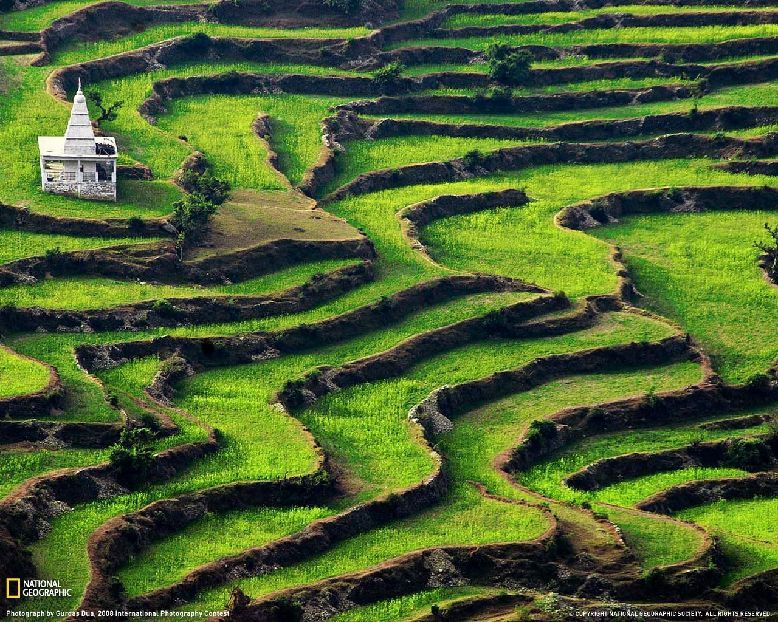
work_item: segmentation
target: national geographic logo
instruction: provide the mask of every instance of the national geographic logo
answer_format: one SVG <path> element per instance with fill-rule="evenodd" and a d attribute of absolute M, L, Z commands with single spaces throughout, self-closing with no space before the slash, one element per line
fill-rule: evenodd
<path fill-rule="evenodd" d="M 67 597 L 71 596 L 71 589 L 62 587 L 59 581 L 53 580 L 26 579 L 14 578 L 6 578 L 5 594 L 7 599 L 12 600 L 19 599 L 23 597 Z"/>

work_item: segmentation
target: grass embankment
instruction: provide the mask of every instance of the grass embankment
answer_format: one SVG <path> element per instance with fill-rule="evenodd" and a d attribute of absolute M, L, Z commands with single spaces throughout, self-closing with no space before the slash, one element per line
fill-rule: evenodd
<path fill-rule="evenodd" d="M 743 8 L 736 6 L 678 6 L 656 5 L 623 5 L 563 12 L 549 12 L 514 15 L 510 15 L 498 13 L 486 14 L 460 14 L 451 16 L 443 24 L 441 28 L 483 27 L 511 25 L 552 25 L 569 23 L 604 15 L 626 15 L 693 15 L 697 13 L 710 13 L 733 12 Z M 770 7 L 760 8 L 754 10 L 769 12 L 773 12 L 777 9 Z"/>
<path fill-rule="evenodd" d="M 618 43 L 642 43 L 673 44 L 679 42 L 709 44 L 735 39 L 773 37 L 778 33 L 778 25 L 773 24 L 738 26 L 695 26 L 691 25 L 687 27 L 635 27 L 600 29 L 587 29 L 564 33 L 550 33 L 512 34 L 495 36 L 435 39 L 429 38 L 402 41 L 389 45 L 390 49 L 421 46 L 461 47 L 474 50 L 484 50 L 493 43 L 504 43 L 515 46 L 538 45 L 553 47 Z"/>
<path fill-rule="evenodd" d="M 112 516 L 137 509 L 154 500 L 233 481 L 282 478 L 311 471 L 314 461 L 314 454 L 297 422 L 269 404 L 273 396 L 285 383 L 317 365 L 326 362 L 337 364 L 384 349 L 411 335 L 501 306 L 526 294 L 501 294 L 466 297 L 420 312 L 403 322 L 367 337 L 346 342 L 325 350 L 271 360 L 261 364 L 233 369 L 218 369 L 208 374 L 197 376 L 185 383 L 179 405 L 203 422 L 219 429 L 223 436 L 223 447 L 219 452 L 199 462 L 175 480 L 131 494 L 80 506 L 56 520 L 50 535 L 34 546 L 39 570 L 50 576 L 68 574 L 76 585 L 87 577 L 85 542 L 92 530 Z M 146 361 L 133 366 L 123 366 L 101 375 L 111 391 L 136 393 L 151 381 L 155 370 L 154 361 Z M 73 598 L 60 604 L 69 607 L 77 603 L 79 589 L 75 589 Z M 429 468 L 429 458 L 417 449 L 420 460 Z M 72 543 L 63 552 L 55 543 L 68 541 Z M 404 444 L 418 447 L 411 438 Z M 70 350 L 63 343 L 64 354 Z"/>
<path fill-rule="evenodd" d="M 330 622 L 395 622 L 399 620 L 409 620 L 429 611 L 432 606 L 444 607 L 462 599 L 479 596 L 488 596 L 496 591 L 472 586 L 464 586 L 461 587 L 438 588 L 401 597 L 382 601 L 370 606 L 358 607 L 344 613 L 333 616 Z"/>
<path fill-rule="evenodd" d="M 297 265 L 277 272 L 270 278 L 263 276 L 250 279 L 236 284 L 208 286 L 184 285 L 168 285 L 134 281 L 120 281 L 104 278 L 80 277 L 47 279 L 32 285 L 16 285 L 0 289 L 0 305 L 11 304 L 17 307 L 34 307 L 76 310 L 99 309 L 144 301 L 153 301 L 170 298 L 211 297 L 257 296 L 269 294 L 305 283 L 314 275 L 331 271 L 350 264 L 348 260 L 330 260 Z"/>
<path fill-rule="evenodd" d="M 712 357 L 715 367 L 727 380 L 743 382 L 753 375 L 765 371 L 778 356 L 778 334 L 776 326 L 763 320 L 778 311 L 778 290 L 766 282 L 757 263 L 758 250 L 752 244 L 764 237 L 764 222 L 778 222 L 778 214 L 740 211 L 733 212 L 625 218 L 621 223 L 591 233 L 623 247 L 627 265 L 634 276 L 646 307 L 678 321 L 702 342 Z"/>
<path fill-rule="evenodd" d="M 687 85 L 692 88 L 694 81 L 686 77 L 662 77 L 634 78 L 625 77 L 610 79 L 573 81 L 564 83 L 541 86 L 533 86 L 515 87 L 509 90 L 515 96 L 544 95 L 548 94 L 610 90 L 630 90 L 645 89 L 656 86 L 664 86 Z M 441 88 L 426 91 L 422 94 L 435 95 L 473 96 L 478 93 L 482 93 L 484 89 L 470 88 Z"/>
<path fill-rule="evenodd" d="M 614 313 L 593 329 L 559 337 L 513 341 L 491 340 L 470 345 L 421 361 L 399 378 L 357 386 L 326 397 L 297 415 L 330 454 L 348 469 L 350 478 L 375 490 L 390 472 L 394 479 L 414 463 L 395 435 L 409 426 L 406 417 L 408 410 L 441 384 L 441 377 L 450 385 L 484 376 L 499 370 L 518 367 L 540 356 L 629 341 L 660 338 L 668 334 L 667 326 L 639 316 Z M 449 497 L 439 505 L 418 515 L 353 538 L 321 556 L 266 576 L 237 582 L 243 590 L 255 597 L 288 587 L 368 567 L 388 558 L 421 548 L 451 544 L 472 544 L 521 540 L 539 535 L 545 523 L 536 512 L 525 506 L 485 499 L 468 481 L 472 474 L 466 467 L 474 456 L 480 456 L 486 466 L 499 450 L 493 445 L 481 452 L 459 451 L 444 438 L 439 446 L 447 458 L 453 478 L 453 488 Z M 626 372 L 621 376 L 604 375 L 600 388 L 603 395 L 624 395 L 642 382 L 654 381 L 664 387 L 679 387 L 700 376 L 697 366 L 683 364 L 654 370 Z M 509 428 L 518 432 L 529 422 L 522 417 L 517 426 L 515 419 L 493 434 L 488 424 L 477 426 L 481 433 L 488 429 L 490 443 L 510 443 Z M 185 609 L 215 606 L 224 601 L 229 587 L 211 591 Z M 386 425 L 393 431 L 391 436 L 379 436 Z M 537 390 L 526 394 L 528 404 L 537 396 Z M 538 409 L 538 417 L 549 413 Z M 591 400 L 600 395 L 589 393 Z M 556 399 L 567 400 L 556 393 Z"/>
<path fill-rule="evenodd" d="M 700 422 L 733 417 L 731 413 L 723 417 L 707 418 L 679 425 L 626 431 L 587 438 L 566 448 L 552 457 L 534 466 L 520 477 L 523 484 L 553 498 L 575 503 L 602 501 L 619 505 L 630 506 L 656 491 L 666 487 L 662 478 L 644 477 L 629 480 L 591 492 L 576 490 L 565 485 L 563 480 L 573 473 L 598 460 L 635 452 L 656 452 L 685 446 L 697 442 L 719 440 L 735 436 L 765 433 L 767 425 L 755 426 L 744 431 L 705 429 L 698 426 Z M 685 471 L 659 474 L 670 479 L 677 478 L 682 481 L 709 477 L 708 470 L 690 469 Z"/>
<path fill-rule="evenodd" d="M 13 11 L 0 15 L 0 29 L 15 31 L 37 31 L 46 28 L 55 20 L 91 5 L 98 4 L 99 0 L 58 0 L 20 11 Z M 158 4 L 158 0 L 127 0 L 127 4 L 138 6 L 153 6 Z M 171 0 L 166 4 L 197 4 L 199 0 Z"/>
<path fill-rule="evenodd" d="M 679 513 L 678 517 L 701 525 L 714 534 L 719 536 L 726 561 L 723 584 L 728 585 L 735 581 L 757 573 L 775 568 L 778 564 L 778 529 L 774 518 L 778 509 L 778 499 L 754 499 L 752 500 L 722 501 L 689 509 Z"/>
<path fill-rule="evenodd" d="M 117 238 L 83 237 L 9 230 L 0 230 L 0 264 L 6 263 L 30 257 L 44 256 L 48 250 L 58 249 L 64 251 L 88 250 L 118 245 L 147 243 L 154 240 L 147 238 Z"/>
<path fill-rule="evenodd" d="M 35 361 L 21 356 L 0 344 L 0 399 L 37 392 L 45 388 L 49 380 L 50 372 L 46 367 Z"/>
<path fill-rule="evenodd" d="M 213 37 L 224 37 L 250 39 L 350 39 L 369 34 L 370 31 L 363 27 L 323 28 L 284 28 L 256 27 L 228 24 L 222 24 L 203 22 L 185 22 L 152 26 L 142 32 L 120 37 L 110 41 L 84 42 L 74 42 L 61 48 L 55 57 L 57 62 L 65 64 L 72 63 L 75 56 L 86 53 L 95 58 L 100 58 L 136 49 L 157 42 L 177 37 L 203 33 Z"/>
<path fill-rule="evenodd" d="M 669 160 L 608 165 L 547 166 L 444 186 L 447 192 L 474 192 L 505 187 L 523 187 L 534 201 L 517 209 L 502 209 L 440 220 L 425 229 L 422 237 L 436 260 L 455 269 L 515 274 L 555 290 L 562 289 L 572 296 L 602 293 L 613 288 L 613 267 L 608 263 L 606 247 L 600 246 L 586 233 L 561 230 L 553 224 L 553 217 L 561 208 L 592 197 L 617 191 L 662 186 L 755 185 L 771 183 L 769 177 L 734 175 L 711 169 L 707 160 Z M 626 220 L 624 224 L 587 232 L 623 246 L 637 282 L 638 290 L 648 295 L 648 306 L 670 315 L 700 340 L 715 360 L 717 369 L 729 381 L 743 381 L 769 367 L 777 355 L 778 335 L 764 308 L 778 304 L 778 291 L 765 282 L 756 264 L 758 252 L 752 244 L 762 237 L 762 226 L 770 215 L 740 211 L 719 214 L 652 216 Z M 654 266 L 639 263 L 643 252 Z M 393 193 L 393 197 L 411 192 L 404 189 Z M 698 233 L 704 226 L 705 240 Z M 350 200 L 359 204 L 363 197 Z"/>
<path fill-rule="evenodd" d="M 443 123 L 464 124 L 504 125 L 516 127 L 545 127 L 566 123 L 596 120 L 611 120 L 633 118 L 648 115 L 683 112 L 688 114 L 694 103 L 688 99 L 635 104 L 613 107 L 538 113 L 496 114 L 427 114 L 422 111 L 387 115 L 392 118 L 399 119 L 429 120 Z M 722 88 L 705 95 L 698 100 L 698 109 L 703 110 L 719 108 L 727 106 L 763 106 L 778 95 L 778 85 L 771 82 L 751 85 Z M 367 118 L 383 118 L 375 115 L 366 115 Z"/>

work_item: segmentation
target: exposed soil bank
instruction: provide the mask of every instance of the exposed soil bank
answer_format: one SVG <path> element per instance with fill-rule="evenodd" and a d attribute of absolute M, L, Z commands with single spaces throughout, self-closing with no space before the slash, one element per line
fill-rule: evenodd
<path fill-rule="evenodd" d="M 271 568 L 289 564 L 330 548 L 333 544 L 368 529 L 413 513 L 436 502 L 446 492 L 448 480 L 440 460 L 436 455 L 437 466 L 433 474 L 419 484 L 374 501 L 358 505 L 336 516 L 317 521 L 301 532 L 263 547 L 255 549 L 200 567 L 175 584 L 129 601 L 128 606 L 133 609 L 152 610 L 168 607 L 182 599 L 190 599 L 199 591 L 220 584 L 237 572 L 242 576 L 250 576 L 266 572 Z M 379 374 L 397 373 L 397 369 L 386 361 L 397 359 L 395 349 L 348 366 L 337 378 L 344 383 L 347 376 L 356 382 L 365 368 L 376 369 Z M 290 383 L 279 395 L 280 403 L 288 410 L 300 403 L 307 403 L 318 394 L 303 386 L 314 377 L 309 375 L 302 383 Z M 82 604 L 91 609 L 108 606 L 112 601 L 98 595 L 106 593 L 97 580 Z M 155 383 L 154 394 L 169 395 L 177 374 Z M 416 338 L 406 341 L 403 354 L 407 357 L 421 356 L 420 344 Z M 111 576 L 107 561 L 97 563 L 98 558 L 113 559 L 117 556 L 104 553 L 95 556 L 93 564 L 101 564 L 106 567 L 98 572 L 93 570 L 93 576 Z M 527 307 L 523 314 L 543 312 L 546 305 L 530 303 L 519 303 Z M 495 320 L 494 314 L 490 314 L 479 320 L 482 325 Z M 450 328 L 447 333 L 461 332 L 461 323 Z M 515 310 L 512 316 L 523 315 L 521 311 Z M 150 526 L 156 534 L 155 522 Z M 125 559 L 127 555 L 121 554 L 119 560 Z"/>
<path fill-rule="evenodd" d="M 751 175 L 757 175 L 778 176 L 778 160 L 752 160 L 750 161 L 736 161 L 719 164 L 714 166 L 719 169 L 734 173 L 743 173 Z"/>
<path fill-rule="evenodd" d="M 362 174 L 326 197 L 327 202 L 372 192 L 421 184 L 452 182 L 483 176 L 499 171 L 510 171 L 551 164 L 611 163 L 695 157 L 766 157 L 778 152 L 778 134 L 769 134 L 755 139 L 742 139 L 719 136 L 713 137 L 691 134 L 674 134 L 646 141 L 601 144 L 595 143 L 560 143 L 503 148 L 485 154 L 475 163 L 460 157 L 450 161 L 408 165 L 393 169 L 380 170 Z"/>
<path fill-rule="evenodd" d="M 52 519 L 76 505 L 125 493 L 137 483 L 129 481 L 121 472 L 107 464 L 82 468 L 68 469 L 37 477 L 26 482 L 0 501 L 0 572 L 4 576 L 35 577 L 36 571 L 29 554 L 25 546 L 46 536 Z M 213 431 L 207 441 L 181 445 L 156 454 L 151 463 L 149 471 L 143 483 L 152 483 L 171 479 L 202 457 L 218 449 L 218 442 Z"/>
<path fill-rule="evenodd" d="M 283 239 L 276 240 L 251 248 L 209 257 L 198 261 L 180 261 L 174 241 L 165 241 L 156 243 L 109 247 L 101 249 L 60 253 L 53 257 L 35 257 L 18 260 L 0 266 L 0 287 L 20 283 L 31 283 L 48 275 L 61 276 L 91 275 L 127 280 L 136 279 L 160 283 L 214 284 L 239 282 L 303 262 L 327 259 L 372 259 L 376 256 L 372 244 L 364 237 L 328 241 Z"/>
<path fill-rule="evenodd" d="M 177 298 L 166 299 L 166 305 L 160 305 L 155 301 L 148 301 L 111 308 L 82 311 L 69 311 L 34 308 L 0 307 L 0 331 L 22 331 L 81 332 L 127 330 L 136 330 L 164 326 L 172 327 L 191 324 L 224 323 L 299 312 L 312 308 L 361 286 L 375 278 L 372 262 L 363 262 L 353 266 L 347 266 L 325 274 L 316 275 L 305 284 L 276 293 L 262 296 L 236 296 Z"/>
<path fill-rule="evenodd" d="M 324 5 L 306 0 L 291 4 L 285 0 L 269 0 L 261 2 L 223 0 L 212 5 L 204 4 L 160 6 L 134 6 L 119 2 L 105 2 L 83 8 L 55 21 L 39 35 L 44 52 L 35 64 L 45 64 L 49 62 L 54 51 L 66 44 L 75 41 L 109 40 L 141 31 L 153 26 L 163 24 L 207 21 L 248 25 L 290 28 L 328 25 L 333 26 L 364 25 L 367 21 L 374 23 L 397 17 L 398 7 L 396 0 L 369 0 L 363 3 L 362 10 L 352 15 L 346 15 Z"/>
<path fill-rule="evenodd" d="M 599 460 L 576 472 L 565 479 L 567 485 L 576 489 L 590 491 L 599 489 L 626 480 L 653 474 L 695 467 L 723 467 L 738 468 L 754 472 L 767 470 L 775 467 L 778 462 L 777 457 L 778 439 L 760 438 L 736 438 L 711 442 L 697 443 L 674 449 L 655 452 L 637 452 Z"/>
<path fill-rule="evenodd" d="M 322 51 L 327 45 L 326 41 L 312 39 L 276 40 L 259 40 L 210 37 L 204 33 L 172 39 L 106 58 L 97 59 L 57 69 L 51 75 L 48 81 L 48 88 L 53 95 L 62 100 L 67 99 L 67 93 L 73 91 L 79 78 L 86 83 L 94 84 L 100 81 L 119 78 L 183 64 L 199 58 L 208 58 L 215 61 L 258 62 L 324 65 L 330 65 L 330 59 Z"/>
<path fill-rule="evenodd" d="M 778 188 L 768 187 L 715 186 L 711 187 L 663 188 L 610 194 L 563 209 L 556 217 L 558 224 L 569 229 L 584 230 L 612 223 L 627 215 L 660 213 L 695 213 L 711 211 L 749 210 L 758 211 L 778 211 Z"/>
<path fill-rule="evenodd" d="M 553 47 L 534 45 L 516 47 L 532 54 L 536 60 L 556 60 L 568 55 L 585 56 L 593 59 L 632 58 L 661 58 L 677 63 L 687 63 L 708 62 L 742 56 L 770 55 L 778 52 L 778 38 L 762 38 L 740 39 L 711 44 L 633 44 L 625 43 L 603 44 L 587 44 L 562 47 Z M 356 65 L 365 68 L 374 68 L 393 61 L 398 60 L 409 66 L 431 64 L 485 62 L 483 52 L 457 47 L 431 45 L 427 47 L 410 47 L 385 52 L 364 45 L 359 51 L 364 57 Z M 353 41 L 343 44 L 347 54 L 354 54 L 354 48 L 358 47 L 357 42 Z"/>
<path fill-rule="evenodd" d="M 637 508 L 647 511 L 666 514 L 670 514 L 691 507 L 714 502 L 719 500 L 750 499 L 757 497 L 775 497 L 778 493 L 778 473 L 765 472 L 741 478 L 728 478 L 716 480 L 698 480 L 675 486 L 654 495 L 637 504 Z"/>
<path fill-rule="evenodd" d="M 465 411 L 512 394 L 528 391 L 563 376 L 599 372 L 627 367 L 652 366 L 698 358 L 697 353 L 685 338 L 676 336 L 654 343 L 635 343 L 587 350 L 573 353 L 543 357 L 519 369 L 497 373 L 485 378 L 437 390 L 410 411 L 409 417 L 419 422 L 431 435 L 452 428 L 450 419 Z"/>
<path fill-rule="evenodd" d="M 118 219 L 106 219 L 102 220 L 73 218 L 53 216 L 35 213 L 26 208 L 22 208 L 0 204 L 0 228 L 25 231 L 83 237 L 172 237 L 177 231 L 163 218 L 140 220 Z"/>
<path fill-rule="evenodd" d="M 455 137 L 563 141 L 608 140 L 633 136 L 686 132 L 727 131 L 771 125 L 778 122 L 778 107 L 750 107 L 732 106 L 700 111 L 694 114 L 683 112 L 652 115 L 620 120 L 597 120 L 565 123 L 547 127 L 518 127 L 469 123 L 461 124 L 405 119 L 384 119 L 377 121 L 356 118 L 363 129 L 363 134 L 350 134 L 341 138 L 347 140 L 356 138 L 375 139 L 401 136 L 438 135 Z M 731 170 L 740 165 L 774 164 L 771 162 L 730 163 Z M 355 114 L 345 111 L 339 114 L 338 121 L 343 124 L 343 117 Z M 732 172 L 744 172 L 739 169 Z"/>
<path fill-rule="evenodd" d="M 301 190 L 310 196 L 316 196 L 336 178 L 338 169 L 338 153 L 348 150 L 343 143 L 352 140 L 376 139 L 399 136 L 430 135 L 527 140 L 572 141 L 607 140 L 656 134 L 742 129 L 772 124 L 778 119 L 778 107 L 728 107 L 694 113 L 671 113 L 620 120 L 598 120 L 568 123 L 547 127 L 524 128 L 494 125 L 441 123 L 428 121 L 385 119 L 374 121 L 361 118 L 347 106 L 340 109 L 336 115 L 325 119 L 322 125 L 325 147 L 319 161 L 307 171 Z"/>
<path fill-rule="evenodd" d="M 59 449 L 64 447 L 83 448 L 105 448 L 117 442 L 123 426 L 119 424 L 71 422 L 59 422 L 31 420 L 29 421 L 0 421 L 0 445 L 25 444 L 29 443 L 46 448 Z"/>
<path fill-rule="evenodd" d="M 617 28 L 656 28 L 660 27 L 727 26 L 758 24 L 774 24 L 778 19 L 778 15 L 771 11 L 761 11 L 735 10 L 737 11 L 679 13 L 639 15 L 621 13 L 617 14 L 604 14 L 567 23 L 550 25 L 546 24 L 523 25 L 475 26 L 456 28 L 433 28 L 427 33 L 428 37 L 435 39 L 480 37 L 490 37 L 515 34 L 554 33 L 563 33 L 584 30 L 597 30 Z"/>
<path fill-rule="evenodd" d="M 112 608 L 124 602 L 120 595 L 123 588 L 114 576 L 117 570 L 150 544 L 179 531 L 210 513 L 218 513 L 252 507 L 287 507 L 316 505 L 329 499 L 334 493 L 333 483 L 326 468 L 326 460 L 317 445 L 318 466 L 312 474 L 275 481 L 265 481 L 232 483 L 169 499 L 159 500 L 134 513 L 118 516 L 101 525 L 90 537 L 87 550 L 90 562 L 90 580 L 80 605 L 83 610 L 98 611 L 107 607 Z M 229 569 L 221 566 L 222 573 Z"/>
<path fill-rule="evenodd" d="M 396 346 L 378 354 L 351 362 L 339 367 L 324 366 L 308 374 L 304 379 L 288 383 L 279 396 L 280 401 L 290 409 L 304 406 L 334 391 L 357 385 L 398 376 L 421 360 L 475 341 L 479 341 L 492 337 L 517 337 L 522 335 L 523 324 L 544 314 L 569 308 L 569 301 L 563 296 L 543 296 L 530 301 L 517 303 L 481 317 L 473 318 L 411 337 Z"/>
<path fill-rule="evenodd" d="M 249 363 L 263 357 L 311 349 L 334 343 L 376 330 L 407 317 L 430 305 L 438 304 L 459 296 L 489 292 L 513 291 L 544 292 L 541 288 L 510 279 L 484 275 L 446 277 L 418 284 L 381 300 L 335 317 L 312 324 L 298 326 L 275 333 L 259 332 L 226 337 L 205 338 L 165 337 L 149 340 L 112 344 L 78 346 L 76 353 L 77 359 L 84 368 L 91 371 L 113 367 L 134 358 L 156 355 L 166 358 L 178 353 L 189 362 L 207 367 Z"/>

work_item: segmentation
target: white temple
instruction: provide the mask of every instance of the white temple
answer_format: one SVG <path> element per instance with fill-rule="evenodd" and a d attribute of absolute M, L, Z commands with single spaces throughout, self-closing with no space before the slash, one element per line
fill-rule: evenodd
<path fill-rule="evenodd" d="M 74 99 L 69 122 L 64 136 L 50 137 L 38 137 L 42 186 L 43 191 L 99 200 L 116 200 L 116 174 L 117 152 L 115 139 L 111 137 L 95 137 L 86 102 L 79 78 L 78 89 Z"/>

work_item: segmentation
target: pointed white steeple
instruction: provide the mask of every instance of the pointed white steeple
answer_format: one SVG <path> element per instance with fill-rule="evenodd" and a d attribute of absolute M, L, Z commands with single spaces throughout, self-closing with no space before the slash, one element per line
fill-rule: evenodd
<path fill-rule="evenodd" d="M 82 91 L 80 77 L 78 83 L 78 89 L 74 98 L 71 114 L 65 135 L 64 154 L 81 155 L 95 155 L 96 151 L 95 141 L 95 137 L 88 110 L 85 96 Z"/>

